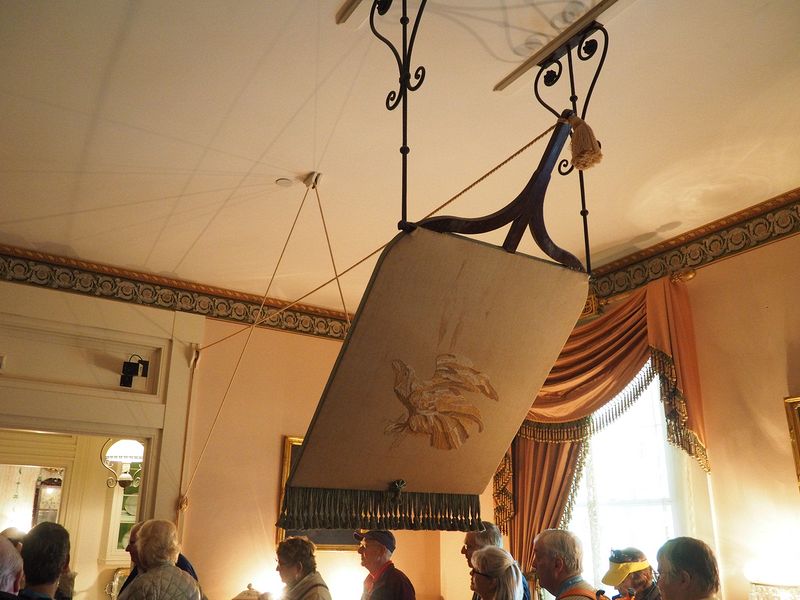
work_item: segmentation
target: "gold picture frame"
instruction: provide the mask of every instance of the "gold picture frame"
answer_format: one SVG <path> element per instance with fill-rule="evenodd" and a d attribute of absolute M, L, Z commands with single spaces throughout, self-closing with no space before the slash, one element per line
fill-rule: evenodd
<path fill-rule="evenodd" d="M 276 545 L 289 536 L 305 536 L 315 544 L 318 550 L 325 551 L 354 551 L 358 549 L 360 543 L 354 539 L 352 529 L 343 529 L 287 530 L 277 527 L 276 536 Z M 296 436 L 284 436 L 282 467 L 280 485 L 279 512 L 283 505 L 286 484 L 293 465 L 299 455 L 298 449 L 302 446 L 304 438 Z"/>
<path fill-rule="evenodd" d="M 800 490 L 800 396 L 785 398 L 785 407 L 790 434 L 790 438 L 795 462 L 797 483 Z"/>

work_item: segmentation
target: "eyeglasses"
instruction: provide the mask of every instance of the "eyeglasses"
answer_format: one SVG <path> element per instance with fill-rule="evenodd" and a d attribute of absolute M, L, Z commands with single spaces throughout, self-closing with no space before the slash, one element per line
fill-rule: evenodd
<path fill-rule="evenodd" d="M 472 568 L 469 575 L 473 575 L 477 574 L 489 579 L 493 579 L 494 577 L 485 573 L 481 572 L 474 568 Z"/>
<path fill-rule="evenodd" d="M 652 570 L 653 576 L 653 581 L 657 581 L 661 578 L 671 576 L 674 571 L 671 569 L 664 570 L 660 572 L 654 569 Z"/>

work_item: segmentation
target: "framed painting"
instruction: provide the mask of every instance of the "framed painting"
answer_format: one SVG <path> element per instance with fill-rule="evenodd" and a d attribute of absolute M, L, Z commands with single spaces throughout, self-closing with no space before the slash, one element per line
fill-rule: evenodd
<path fill-rule="evenodd" d="M 305 536 L 315 544 L 318 550 L 345 550 L 356 551 L 360 543 L 353 538 L 353 529 L 324 529 L 302 530 L 287 530 L 277 527 L 276 543 L 279 543 L 287 537 L 294 536 Z M 294 436 L 284 436 L 282 468 L 281 477 L 279 510 L 283 503 L 286 483 L 292 468 L 299 457 L 299 450 L 303 442 L 303 438 Z"/>
<path fill-rule="evenodd" d="M 797 397 L 790 397 L 785 399 L 785 406 L 790 435 L 790 439 L 793 451 L 796 469 L 796 475 L 799 489 L 800 487 L 800 396 Z"/>

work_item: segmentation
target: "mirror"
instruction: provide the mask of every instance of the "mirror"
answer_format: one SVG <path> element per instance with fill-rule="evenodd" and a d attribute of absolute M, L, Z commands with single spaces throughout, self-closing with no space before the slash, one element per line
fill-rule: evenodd
<path fill-rule="evenodd" d="M 64 469 L 50 466 L 36 466 L 1 464 L 0 469 L 0 531 L 12 526 L 25 532 L 37 524 L 45 521 L 58 522 L 61 505 Z"/>

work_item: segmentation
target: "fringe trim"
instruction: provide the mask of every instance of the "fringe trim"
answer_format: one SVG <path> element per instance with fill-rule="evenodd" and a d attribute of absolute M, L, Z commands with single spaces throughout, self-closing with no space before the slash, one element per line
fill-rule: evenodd
<path fill-rule="evenodd" d="M 657 349 L 650 347 L 651 360 L 660 378 L 661 383 L 660 390 L 661 399 L 664 409 L 667 427 L 667 436 L 669 443 L 681 449 L 696 460 L 704 471 L 710 472 L 710 465 L 705 447 L 700 441 L 696 433 L 687 427 L 688 411 L 685 398 L 677 386 L 677 377 L 674 362 L 671 356 Z"/>
<path fill-rule="evenodd" d="M 482 529 L 478 495 L 411 492 L 383 492 L 379 491 L 291 487 L 285 487 L 284 500 L 278 524 L 281 528 L 294 530 L 313 529 L 386 529 L 478 531 Z"/>
<path fill-rule="evenodd" d="M 648 360 L 641 371 L 636 376 L 617 396 L 591 415 L 575 421 L 563 423 L 547 423 L 525 420 L 518 433 L 522 437 L 539 442 L 558 443 L 585 441 L 590 437 L 604 429 L 625 413 L 636 401 L 650 384 L 658 373 L 652 360 Z"/>
<path fill-rule="evenodd" d="M 510 525 L 515 513 L 513 493 L 513 465 L 511 452 L 507 451 L 497 468 L 493 477 L 493 486 L 494 514 L 495 524 L 503 534 L 510 535 Z"/>
<path fill-rule="evenodd" d="M 572 479 L 566 504 L 561 515 L 557 528 L 562 529 L 566 529 L 572 517 L 573 510 L 577 497 L 583 472 L 588 454 L 589 445 L 588 440 L 580 443 L 579 454 L 574 473 Z"/>

